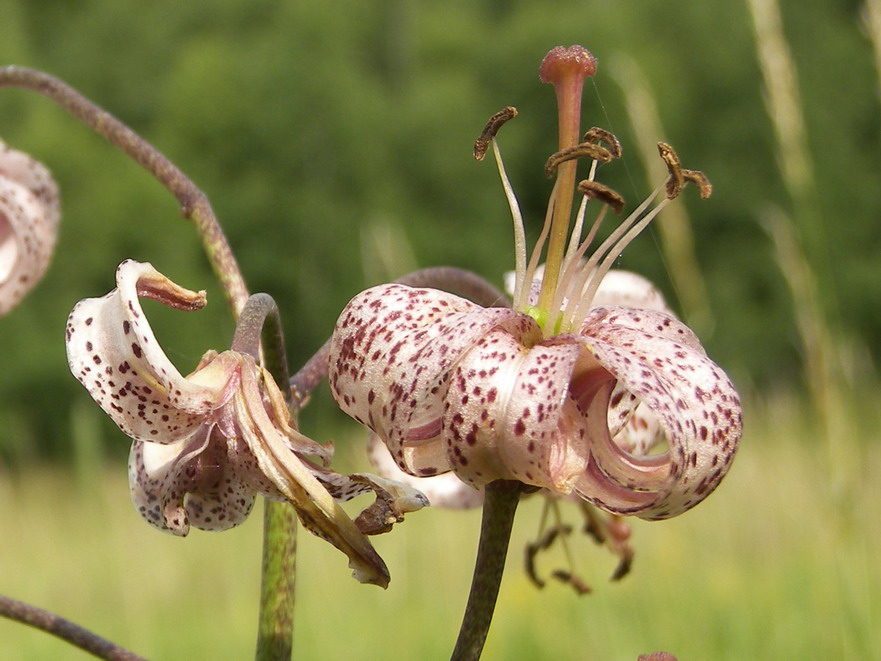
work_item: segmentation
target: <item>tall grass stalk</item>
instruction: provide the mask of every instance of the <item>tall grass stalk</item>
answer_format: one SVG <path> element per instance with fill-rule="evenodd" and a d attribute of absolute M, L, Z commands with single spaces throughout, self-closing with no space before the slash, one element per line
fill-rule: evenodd
<path fill-rule="evenodd" d="M 824 322 L 819 300 L 818 284 L 815 274 L 799 246 L 792 221 L 780 209 L 770 209 L 766 212 L 763 224 L 773 241 L 777 261 L 791 294 L 804 356 L 807 386 L 814 409 L 812 416 L 821 420 L 829 473 L 837 503 L 846 506 L 849 499 L 853 497 L 853 484 L 848 484 L 847 478 L 858 464 L 861 447 L 852 440 L 857 437 L 856 425 L 853 421 L 854 411 L 845 406 L 854 387 L 846 382 L 846 370 L 838 350 L 841 341 L 831 335 L 830 329 Z"/>
<path fill-rule="evenodd" d="M 881 0 L 866 0 L 863 10 L 863 19 L 865 27 L 873 47 L 876 71 L 878 78 L 878 91 L 879 99 L 881 99 Z"/>
<path fill-rule="evenodd" d="M 833 280 L 827 265 L 826 239 L 822 216 L 816 201 L 816 181 L 807 142 L 795 63 L 785 37 L 778 0 L 747 0 L 752 20 L 759 63 L 763 75 L 765 100 L 777 141 L 778 160 L 783 180 L 792 200 L 796 226 L 788 215 L 774 211 L 768 224 L 777 250 L 778 262 L 792 292 L 796 318 L 803 345 L 805 376 L 816 414 L 825 432 L 824 436 L 830 445 L 847 436 L 846 419 L 840 408 L 846 395 L 844 391 L 846 371 L 841 362 L 840 338 L 828 322 L 836 307 Z M 815 259 L 808 258 L 803 245 L 806 240 Z"/>

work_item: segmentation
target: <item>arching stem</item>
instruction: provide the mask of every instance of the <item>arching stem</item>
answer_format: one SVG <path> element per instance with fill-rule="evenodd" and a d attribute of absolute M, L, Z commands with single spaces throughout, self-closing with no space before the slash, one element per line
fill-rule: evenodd
<path fill-rule="evenodd" d="M 0 87 L 15 87 L 29 90 L 42 94 L 69 112 L 121 150 L 146 169 L 171 192 L 180 204 L 183 216 L 194 221 L 213 269 L 236 316 L 248 297 L 247 289 L 237 262 L 205 194 L 176 166 L 159 151 L 124 124 L 64 82 L 44 72 L 15 66 L 0 67 Z"/>
<path fill-rule="evenodd" d="M 89 631 L 58 615 L 32 605 L 4 596 L 0 594 L 0 616 L 31 626 L 53 635 L 99 658 L 111 661 L 146 661 L 143 658 Z"/>

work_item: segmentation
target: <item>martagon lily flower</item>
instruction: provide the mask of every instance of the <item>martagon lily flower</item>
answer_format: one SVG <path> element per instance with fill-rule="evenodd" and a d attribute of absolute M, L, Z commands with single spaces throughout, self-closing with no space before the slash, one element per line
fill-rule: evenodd
<path fill-rule="evenodd" d="M 515 222 L 516 278 L 513 308 L 487 308 L 443 291 L 392 284 L 371 288 L 354 297 L 340 316 L 333 334 L 328 379 L 339 406 L 383 440 L 399 469 L 418 478 L 453 472 L 461 481 L 478 488 L 496 480 L 518 480 L 558 495 L 578 497 L 614 514 L 664 520 L 690 509 L 715 489 L 729 468 L 742 432 L 740 400 L 728 376 L 708 357 L 692 331 L 638 287 L 624 287 L 616 298 L 599 300 L 603 283 L 615 284 L 608 271 L 621 252 L 688 183 L 695 183 L 705 198 L 712 188 L 701 172 L 683 169 L 670 145 L 658 144 L 671 176 L 585 259 L 608 207 L 619 213 L 624 203 L 618 194 L 595 181 L 597 166 L 621 155 L 617 138 L 604 130 L 592 129 L 579 141 L 581 92 L 584 78 L 595 73 L 596 61 L 585 48 L 553 48 L 541 65 L 541 79 L 555 85 L 560 115 L 560 151 L 549 159 L 545 171 L 558 174 L 541 237 L 528 264 L 520 210 L 504 171 L 495 138 L 499 125 L 517 114 L 511 107 L 494 116 L 474 148 L 478 159 L 492 146 Z M 576 187 L 584 196 L 570 238 L 569 229 L 578 158 L 591 159 L 590 175 Z M 580 237 L 589 199 L 603 204 L 585 240 Z M 546 236 L 549 241 L 543 278 L 534 277 Z M 646 421 L 643 436 L 627 431 L 636 418 Z M 660 453 L 657 441 L 666 438 L 667 447 Z"/>
<path fill-rule="evenodd" d="M 70 370 L 121 430 L 133 440 L 129 468 L 132 502 L 149 524 L 176 535 L 186 535 L 191 526 L 210 531 L 226 530 L 243 522 L 253 507 L 255 494 L 292 503 L 305 526 L 347 554 L 358 580 L 386 586 L 389 572 L 363 533 L 385 532 L 406 513 L 428 504 L 420 493 L 385 479 L 365 474 L 341 475 L 326 469 L 333 450 L 331 445 L 319 445 L 296 430 L 279 387 L 257 360 L 256 339 L 253 352 L 238 347 L 221 353 L 207 351 L 194 372 L 184 378 L 161 349 L 144 314 L 139 297 L 151 298 L 179 310 L 196 310 L 206 305 L 205 293 L 181 288 L 148 264 L 128 260 L 119 265 L 116 275 L 117 288 L 103 297 L 81 300 L 74 308 L 67 323 L 66 338 Z M 378 499 L 354 523 L 336 502 L 374 490 Z M 316 465 L 308 457 L 316 457 L 323 465 Z"/>
<path fill-rule="evenodd" d="M 13 309 L 39 281 L 49 265 L 56 240 L 60 215 L 58 187 L 48 170 L 43 165 L 24 153 L 13 149 L 0 140 L 0 317 Z"/>

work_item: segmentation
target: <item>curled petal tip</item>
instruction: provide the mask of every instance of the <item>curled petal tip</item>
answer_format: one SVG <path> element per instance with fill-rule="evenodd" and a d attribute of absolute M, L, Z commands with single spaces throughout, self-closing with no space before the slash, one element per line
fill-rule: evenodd
<path fill-rule="evenodd" d="M 558 46 L 549 51 L 541 63 L 540 72 L 540 80 L 545 83 L 556 84 L 573 75 L 583 78 L 595 75 L 597 66 L 596 59 L 588 50 L 579 45 L 574 45 L 569 48 Z"/>

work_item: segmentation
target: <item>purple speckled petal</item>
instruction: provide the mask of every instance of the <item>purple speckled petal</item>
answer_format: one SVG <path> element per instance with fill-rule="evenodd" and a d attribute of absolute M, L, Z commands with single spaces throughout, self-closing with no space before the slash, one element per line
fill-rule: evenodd
<path fill-rule="evenodd" d="M 352 299 L 340 316 L 335 329 L 329 361 L 329 382 L 335 398 L 344 411 L 379 434 L 387 444 L 400 468 L 415 475 L 426 476 L 449 470 L 446 451 L 441 438 L 441 416 L 451 367 L 472 345 L 494 327 L 504 328 L 525 341 L 538 341 L 541 332 L 531 318 L 506 308 L 483 308 L 463 298 L 441 291 L 388 284 L 369 289 Z"/>
<path fill-rule="evenodd" d="M 453 469 L 461 479 L 475 486 L 482 486 L 495 479 L 514 479 L 562 493 L 571 492 L 573 481 L 583 472 L 588 458 L 586 443 L 580 429 L 570 426 L 573 411 L 568 411 L 570 378 L 579 360 L 591 360 L 575 339 L 564 336 L 526 349 L 517 338 L 502 330 L 494 330 L 481 338 L 456 366 L 452 375 L 444 420 Z"/>
<path fill-rule="evenodd" d="M 226 352 L 203 362 L 201 368 L 188 379 L 182 376 L 162 351 L 141 308 L 139 296 L 150 297 L 172 307 L 187 310 L 200 309 L 205 303 L 204 292 L 194 292 L 177 286 L 148 264 L 127 260 L 117 268 L 117 288 L 101 298 L 84 299 L 75 306 L 68 319 L 66 333 L 67 353 L 71 371 L 124 433 L 136 440 L 163 443 L 170 443 L 191 435 L 209 412 L 220 407 L 237 384 L 238 354 Z"/>
<path fill-rule="evenodd" d="M 47 269 L 53 252 L 57 236 L 60 213 L 57 185 L 46 168 L 26 154 L 10 148 L 0 141 L 0 317 L 8 312 L 35 286 Z"/>
<path fill-rule="evenodd" d="M 138 442 L 133 443 L 129 461 L 129 477 L 132 501 L 138 511 L 147 522 L 163 531 L 182 536 L 188 534 L 190 526 L 209 531 L 227 530 L 244 522 L 253 507 L 255 489 L 240 478 L 240 473 L 227 461 L 225 440 L 217 433 L 209 441 L 206 433 L 198 433 L 195 438 L 182 440 L 168 445 Z"/>
<path fill-rule="evenodd" d="M 582 329 L 582 343 L 596 358 L 628 391 L 633 393 L 656 415 L 665 431 L 669 446 L 668 454 L 641 458 L 630 456 L 610 441 L 607 423 L 591 428 L 593 461 L 578 491 L 600 506 L 617 513 L 634 514 L 647 519 L 669 518 L 687 510 L 705 498 L 716 486 L 728 470 L 739 440 L 742 428 L 739 399 L 728 377 L 706 355 L 689 329 L 673 317 L 656 311 L 619 308 L 597 308 L 592 310 Z M 592 478 L 606 479 L 625 489 L 652 494 L 652 498 L 629 506 L 610 503 L 593 494 Z M 611 397 L 611 382 L 603 392 L 604 408 Z M 597 418 L 588 413 L 589 422 Z"/>

